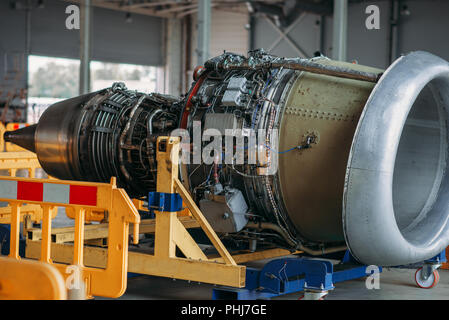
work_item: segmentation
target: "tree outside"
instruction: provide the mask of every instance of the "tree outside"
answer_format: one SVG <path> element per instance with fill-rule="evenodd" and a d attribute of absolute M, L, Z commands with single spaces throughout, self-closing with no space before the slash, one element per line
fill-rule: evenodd
<path fill-rule="evenodd" d="M 49 62 L 39 67 L 35 72 L 32 72 L 29 82 L 29 96 L 34 97 L 63 98 L 69 98 L 78 95 L 79 89 L 79 63 L 74 62 L 67 64 L 63 64 L 56 62 Z"/>
<path fill-rule="evenodd" d="M 30 56 L 29 63 L 29 97 L 52 98 L 60 98 L 64 99 L 73 97 L 79 95 L 79 60 L 34 56 Z M 156 67 L 125 64 L 120 64 L 91 61 L 91 89 L 92 91 L 111 86 L 113 82 L 121 81 L 125 83 L 129 89 L 150 92 L 155 90 L 156 80 Z"/>

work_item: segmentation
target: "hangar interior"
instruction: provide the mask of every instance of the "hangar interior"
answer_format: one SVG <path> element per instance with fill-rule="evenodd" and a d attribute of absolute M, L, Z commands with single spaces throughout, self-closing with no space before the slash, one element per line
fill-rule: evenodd
<path fill-rule="evenodd" d="M 0 234 L 2 259 L 0 263 L 0 282 L 41 273 L 43 284 L 68 277 L 61 271 L 74 264 L 83 274 L 80 288 L 19 292 L 20 286 L 0 293 L 0 298 L 190 299 L 324 299 L 332 300 L 449 299 L 449 273 L 444 249 L 449 245 L 449 181 L 447 173 L 449 100 L 448 0 L 245 0 L 6 0 L 0 2 L 0 100 L 1 122 L 0 183 Z M 243 147 L 245 163 L 217 163 L 228 155 L 215 154 L 208 163 L 182 165 L 184 148 L 195 158 L 195 147 L 173 138 L 173 129 L 194 134 L 198 125 L 228 137 L 224 130 L 279 130 L 266 135 L 255 165 L 250 163 L 249 146 Z M 275 173 L 269 173 L 273 162 L 278 166 Z"/>

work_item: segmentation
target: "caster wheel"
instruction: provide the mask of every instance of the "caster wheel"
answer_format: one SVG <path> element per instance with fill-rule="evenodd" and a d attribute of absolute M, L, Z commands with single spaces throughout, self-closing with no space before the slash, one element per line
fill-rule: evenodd
<path fill-rule="evenodd" d="M 436 286 L 439 281 L 439 274 L 438 270 L 434 270 L 432 274 L 425 280 L 422 279 L 421 276 L 423 268 L 422 267 L 418 269 L 417 269 L 415 273 L 415 281 L 418 287 L 425 289 L 430 289 Z"/>

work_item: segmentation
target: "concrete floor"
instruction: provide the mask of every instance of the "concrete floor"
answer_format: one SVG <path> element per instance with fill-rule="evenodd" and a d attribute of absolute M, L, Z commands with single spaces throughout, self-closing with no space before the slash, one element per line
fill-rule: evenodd
<path fill-rule="evenodd" d="M 444 300 L 449 299 L 449 270 L 440 270 L 440 280 L 438 285 L 432 289 L 421 289 L 416 286 L 414 280 L 414 276 L 415 270 L 405 269 L 384 269 L 380 276 L 380 289 L 376 290 L 368 290 L 365 286 L 365 279 L 354 280 L 335 284 L 335 289 L 329 293 L 325 300 L 393 300 L 397 299 L 410 300 Z M 168 279 L 149 276 L 137 276 L 128 279 L 128 287 L 126 293 L 119 299 L 153 299 L 157 300 L 162 299 L 176 300 L 178 299 L 201 300 L 211 299 L 212 293 L 213 285 L 190 283 L 186 281 Z M 274 298 L 276 299 L 297 300 L 303 293 L 297 293 Z"/>

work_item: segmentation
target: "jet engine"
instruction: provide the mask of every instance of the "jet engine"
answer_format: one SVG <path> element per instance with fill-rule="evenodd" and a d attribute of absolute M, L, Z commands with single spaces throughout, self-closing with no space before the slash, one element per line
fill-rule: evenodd
<path fill-rule="evenodd" d="M 245 56 L 227 53 L 211 59 L 195 70 L 193 86 L 185 96 L 178 98 L 160 94 L 146 94 L 128 90 L 123 84 L 115 84 L 110 88 L 57 103 L 45 111 L 38 124 L 5 134 L 5 139 L 37 153 L 41 165 L 47 173 L 61 179 L 107 182 L 113 175 L 132 197 L 145 199 L 150 191 L 155 191 L 157 169 L 155 143 L 158 135 L 182 136 L 182 157 L 180 178 L 216 232 L 224 239 L 244 245 L 253 250 L 258 246 L 269 245 L 304 251 L 316 255 L 349 249 L 354 257 L 362 263 L 390 266 L 412 263 L 432 258 L 449 244 L 448 110 L 449 106 L 449 63 L 427 52 L 413 52 L 399 58 L 385 71 L 356 64 L 334 61 L 324 57 L 309 59 L 275 57 L 256 49 Z"/>

